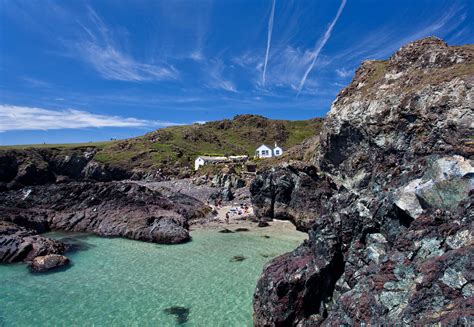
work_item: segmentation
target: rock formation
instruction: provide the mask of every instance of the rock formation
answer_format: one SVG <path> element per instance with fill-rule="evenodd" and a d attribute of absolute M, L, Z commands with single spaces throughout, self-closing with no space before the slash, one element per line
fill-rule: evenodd
<path fill-rule="evenodd" d="M 45 272 L 69 265 L 70 261 L 66 256 L 62 255 L 54 254 L 49 254 L 51 255 L 39 256 L 34 258 L 30 265 L 31 270 L 35 272 Z"/>
<path fill-rule="evenodd" d="M 0 262 L 9 263 L 25 261 L 26 262 L 33 260 L 36 256 L 42 256 L 50 254 L 63 254 L 67 246 L 61 242 L 53 240 L 37 235 L 37 231 L 25 228 L 9 222 L 0 221 Z"/>
<path fill-rule="evenodd" d="M 80 148 L 61 150 L 52 148 L 50 149 L 33 148 L 26 150 L 0 150 L 0 191 L 10 189 L 18 189 L 25 186 L 49 184 L 57 182 L 62 183 L 77 180 L 88 180 L 103 181 L 122 180 L 133 176 L 133 172 L 124 170 L 116 167 L 111 167 L 98 162 L 93 159 L 97 149 L 84 147 Z"/>
<path fill-rule="evenodd" d="M 339 94 L 324 124 L 320 138 L 320 146 L 314 154 L 314 166 L 283 165 L 260 174 L 251 187 L 252 198 L 257 216 L 290 219 L 301 229 L 309 231 L 309 239 L 292 252 L 281 256 L 267 264 L 257 286 L 254 297 L 254 321 L 256 326 L 375 325 L 419 324 L 474 325 L 474 269 L 474 209 L 473 125 L 474 46 L 452 47 L 434 37 L 411 43 L 403 47 L 386 61 L 365 61 L 356 72 L 352 83 Z"/>
<path fill-rule="evenodd" d="M 0 262 L 27 261 L 38 255 L 53 254 L 60 254 L 65 250 L 57 242 L 33 235 L 50 230 L 58 230 L 88 232 L 103 236 L 116 236 L 145 241 L 170 244 L 184 242 L 190 239 L 187 220 L 203 218 L 211 210 L 200 201 L 182 194 L 170 192 L 166 196 L 159 192 L 132 182 L 70 182 L 70 183 L 41 186 L 34 186 L 20 190 L 0 192 L 0 220 L 3 224 L 0 230 Z"/>

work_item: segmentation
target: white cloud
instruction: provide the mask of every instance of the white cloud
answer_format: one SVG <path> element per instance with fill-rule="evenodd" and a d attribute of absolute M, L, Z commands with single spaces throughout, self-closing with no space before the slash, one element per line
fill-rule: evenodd
<path fill-rule="evenodd" d="M 312 70 L 314 68 L 315 64 L 320 52 L 327 42 L 331 36 L 332 31 L 340 16 L 346 4 L 346 0 L 342 0 L 336 15 L 332 22 L 328 27 L 322 38 L 319 40 L 313 52 L 313 55 L 310 66 L 308 68 L 305 72 L 298 88 L 298 95 L 299 95 L 307 79 L 309 74 Z"/>
<path fill-rule="evenodd" d="M 346 78 L 352 76 L 353 72 L 351 70 L 347 70 L 347 69 L 342 68 L 340 69 L 336 69 L 336 72 L 338 76 L 342 78 Z"/>
<path fill-rule="evenodd" d="M 199 49 L 194 51 L 189 55 L 189 58 L 197 62 L 201 62 L 205 60 L 204 54 L 203 54 L 202 50 Z"/>
<path fill-rule="evenodd" d="M 167 122 L 115 116 L 95 114 L 83 111 L 73 109 L 59 110 L 59 111 L 40 108 L 17 106 L 2 104 L 0 107 L 0 132 L 20 130 L 42 130 L 65 129 L 94 128 L 109 127 L 164 127 L 178 124 Z"/>
<path fill-rule="evenodd" d="M 94 10 L 90 6 L 88 14 L 89 20 L 87 23 L 79 23 L 83 30 L 82 37 L 78 42 L 66 43 L 74 56 L 79 56 L 79 59 L 89 64 L 104 78 L 110 80 L 133 81 L 149 81 L 172 80 L 178 78 L 178 71 L 172 66 L 165 63 L 152 63 L 142 62 L 134 58 L 121 49 L 120 43 L 117 39 L 112 30 L 108 27 Z"/>
<path fill-rule="evenodd" d="M 92 42 L 84 42 L 77 46 L 82 59 L 88 63 L 106 79 L 112 80 L 131 81 L 138 81 L 169 80 L 176 79 L 178 75 L 176 69 L 171 66 L 157 66 L 149 64 L 139 63 L 129 56 L 121 52 L 116 48 L 110 45 L 101 46 Z"/>
<path fill-rule="evenodd" d="M 208 69 L 208 76 L 210 80 L 208 86 L 215 89 L 222 89 L 226 91 L 233 92 L 237 92 L 237 89 L 235 85 L 232 81 L 228 79 L 223 77 L 223 73 L 225 68 L 225 66 L 221 60 L 212 60 Z"/>

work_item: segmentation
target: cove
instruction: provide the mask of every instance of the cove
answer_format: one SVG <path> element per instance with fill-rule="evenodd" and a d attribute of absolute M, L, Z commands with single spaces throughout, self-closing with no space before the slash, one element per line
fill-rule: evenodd
<path fill-rule="evenodd" d="M 77 250 L 68 254 L 74 264 L 66 270 L 47 274 L 31 274 L 24 264 L 0 265 L 0 326 L 92 325 L 99 326 L 252 326 L 252 298 L 256 283 L 266 262 L 279 255 L 292 250 L 300 244 L 306 235 L 295 230 L 283 230 L 270 227 L 237 233 L 219 233 L 217 229 L 199 229 L 192 231 L 193 241 L 177 245 L 161 245 L 118 238 L 104 238 L 83 234 L 49 233 L 47 236 L 77 242 Z"/>

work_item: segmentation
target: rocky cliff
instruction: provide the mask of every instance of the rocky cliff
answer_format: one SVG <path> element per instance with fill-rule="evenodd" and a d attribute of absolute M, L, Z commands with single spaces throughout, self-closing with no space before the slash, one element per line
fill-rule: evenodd
<path fill-rule="evenodd" d="M 474 323 L 474 271 L 472 264 L 474 257 L 474 215 L 473 206 L 474 170 L 472 158 L 474 151 L 473 135 L 474 121 L 474 46 L 453 47 L 436 38 L 428 38 L 405 45 L 386 61 L 370 61 L 362 63 L 350 85 L 339 93 L 323 126 L 313 166 L 281 165 L 258 175 L 251 188 L 255 213 L 260 217 L 291 219 L 300 229 L 309 231 L 309 240 L 292 252 L 279 257 L 267 264 L 257 286 L 254 297 L 254 321 L 256 326 L 279 326 L 421 324 L 469 325 Z"/>
<path fill-rule="evenodd" d="M 93 159 L 98 150 L 93 147 L 81 147 L 83 148 L 66 149 L 44 148 L 21 150 L 0 150 L 0 191 L 11 189 L 17 189 L 31 185 L 39 185 L 55 183 L 63 183 L 71 181 L 83 180 L 104 181 L 120 180 L 133 177 L 133 172 L 113 166 L 108 166 Z"/>

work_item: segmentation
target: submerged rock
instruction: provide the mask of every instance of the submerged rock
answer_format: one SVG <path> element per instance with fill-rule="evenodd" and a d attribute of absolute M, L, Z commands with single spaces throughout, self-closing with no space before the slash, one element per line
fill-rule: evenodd
<path fill-rule="evenodd" d="M 164 312 L 168 314 L 173 315 L 176 317 L 176 321 L 178 325 L 180 325 L 184 324 L 188 321 L 188 317 L 190 312 L 190 308 L 179 306 L 175 306 L 164 309 Z"/>
<path fill-rule="evenodd" d="M 50 255 L 40 256 L 35 257 L 29 266 L 35 272 L 44 272 L 52 270 L 68 265 L 70 262 L 69 258 L 63 255 L 51 254 Z"/>
<path fill-rule="evenodd" d="M 474 117 L 472 102 L 474 95 L 474 50 L 472 46 L 450 47 L 437 38 L 426 38 L 403 47 L 387 61 L 367 61 L 357 70 L 353 82 L 338 95 L 324 124 L 312 166 L 283 165 L 259 174 L 251 187 L 253 205 L 257 216 L 289 219 L 300 229 L 308 231 L 309 239 L 293 252 L 280 256 L 266 265 L 254 293 L 254 322 L 256 326 L 377 325 L 473 325 L 474 310 L 472 262 L 474 255 L 474 204 L 473 144 L 471 139 Z"/>
<path fill-rule="evenodd" d="M 237 255 L 233 257 L 230 261 L 231 262 L 240 262 L 245 260 L 246 258 L 246 257 L 241 255 Z"/>

